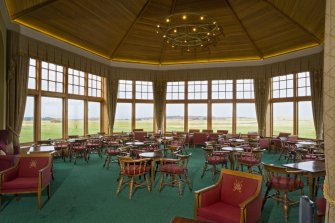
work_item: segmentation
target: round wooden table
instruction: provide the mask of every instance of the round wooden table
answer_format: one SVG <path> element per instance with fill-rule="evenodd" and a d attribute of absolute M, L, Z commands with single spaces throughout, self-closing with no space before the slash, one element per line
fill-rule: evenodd
<path fill-rule="evenodd" d="M 231 169 L 234 170 L 235 168 L 235 155 L 238 153 L 240 153 L 244 151 L 244 149 L 243 148 L 235 147 L 222 147 L 221 150 L 224 151 L 230 152 L 229 153 L 229 160 L 231 165 Z"/>
<path fill-rule="evenodd" d="M 151 159 L 151 180 L 152 190 L 151 190 L 152 192 L 154 188 L 155 172 L 155 166 L 154 164 L 163 157 L 163 154 L 160 152 L 143 152 L 145 153 L 141 153 L 138 155 L 142 158 L 147 158 Z"/>

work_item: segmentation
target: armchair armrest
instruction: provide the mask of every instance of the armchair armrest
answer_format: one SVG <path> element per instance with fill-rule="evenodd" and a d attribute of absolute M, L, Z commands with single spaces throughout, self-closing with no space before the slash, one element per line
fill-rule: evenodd
<path fill-rule="evenodd" d="M 0 173 L 0 179 L 4 180 L 1 182 L 6 182 L 11 180 L 15 178 L 16 176 L 17 178 L 18 170 L 18 165 L 16 165 L 12 167 L 1 172 Z"/>
<path fill-rule="evenodd" d="M 39 178 L 41 185 L 40 183 L 41 188 L 43 188 L 49 184 L 51 179 L 51 166 L 49 163 L 47 166 L 39 170 Z"/>
<path fill-rule="evenodd" d="M 199 208 L 208 206 L 217 202 L 220 200 L 220 196 L 221 183 L 219 183 L 205 188 L 197 191 L 195 191 L 196 201 L 198 205 L 197 207 Z"/>
<path fill-rule="evenodd" d="M 261 214 L 262 198 L 261 193 L 259 193 L 258 196 L 250 198 L 244 202 L 243 201 L 243 206 L 244 207 L 240 206 L 241 210 L 241 214 L 242 212 L 244 217 L 244 222 L 257 222 L 261 218 Z"/>

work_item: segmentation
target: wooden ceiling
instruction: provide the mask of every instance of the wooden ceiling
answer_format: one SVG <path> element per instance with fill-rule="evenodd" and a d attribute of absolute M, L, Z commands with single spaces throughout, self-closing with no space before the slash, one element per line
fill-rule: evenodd
<path fill-rule="evenodd" d="M 38 0 L 5 0 L 10 17 L 13 21 L 79 47 L 113 61 L 121 61 L 154 64 L 171 64 L 263 59 L 319 45 L 324 42 L 325 0 L 173 0 Z M 196 49 L 188 53 L 182 53 L 180 49 L 172 47 L 164 43 L 160 35 L 155 34 L 156 25 L 162 22 L 165 17 L 171 13 L 194 12 L 204 14 L 216 19 L 223 29 L 224 37 L 220 39 L 216 46 L 212 46 L 207 50 Z"/>

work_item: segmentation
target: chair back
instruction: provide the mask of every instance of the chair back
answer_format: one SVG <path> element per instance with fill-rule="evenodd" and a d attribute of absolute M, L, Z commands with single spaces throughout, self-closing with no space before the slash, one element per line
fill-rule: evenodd
<path fill-rule="evenodd" d="M 191 157 L 192 153 L 187 154 L 183 155 L 185 154 L 176 154 L 176 155 L 180 162 L 178 163 L 185 168 L 186 170 L 188 166 L 189 158 Z"/>
<path fill-rule="evenodd" d="M 229 131 L 227 130 L 217 130 L 217 133 L 222 134 L 228 134 Z"/>
<path fill-rule="evenodd" d="M 151 160 L 149 159 L 137 159 L 135 160 L 130 157 L 123 156 L 125 157 L 119 156 L 118 158 L 120 165 L 120 170 L 122 174 L 129 175 L 141 175 L 147 172 L 148 172 L 148 162 Z"/>
<path fill-rule="evenodd" d="M 68 135 L 68 138 L 71 139 L 75 138 L 79 138 L 79 135 Z"/>
<path fill-rule="evenodd" d="M 34 177 L 38 177 L 39 173 L 39 170 L 49 165 L 51 165 L 51 155 L 48 155 L 45 154 L 41 155 L 24 155 L 20 156 L 18 163 L 18 176 L 21 177 L 27 177 L 25 178 Z"/>
<path fill-rule="evenodd" d="M 145 129 L 141 129 L 137 128 L 139 129 L 133 129 L 133 132 L 143 132 L 144 130 Z"/>
<path fill-rule="evenodd" d="M 196 133 L 200 132 L 200 129 L 189 129 L 189 133 Z"/>
<path fill-rule="evenodd" d="M 291 133 L 290 133 L 280 132 L 278 136 L 279 137 L 283 137 L 288 138 L 290 134 L 291 136 Z"/>
<path fill-rule="evenodd" d="M 202 132 L 205 133 L 213 133 L 213 130 L 203 129 Z"/>
<path fill-rule="evenodd" d="M 146 135 L 147 137 L 147 132 L 140 131 L 138 132 L 134 132 L 134 139 L 139 141 L 144 142 L 146 140 L 145 137 Z"/>
<path fill-rule="evenodd" d="M 228 170 L 223 168 L 221 171 L 221 193 L 220 197 L 222 202 L 231 205 L 235 207 L 239 207 L 239 205 L 249 198 L 255 195 L 260 193 L 262 185 L 262 176 L 254 174 L 237 171 Z"/>
<path fill-rule="evenodd" d="M 196 144 L 204 145 L 207 140 L 207 134 L 205 133 L 195 132 L 193 136 L 193 143 Z"/>

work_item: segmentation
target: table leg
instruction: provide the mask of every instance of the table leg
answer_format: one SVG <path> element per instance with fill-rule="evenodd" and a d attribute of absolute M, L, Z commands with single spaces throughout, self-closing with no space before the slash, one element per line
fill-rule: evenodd
<path fill-rule="evenodd" d="M 155 166 L 155 161 L 156 163 L 155 159 L 152 159 L 151 166 L 151 183 L 152 187 L 151 191 L 153 191 L 154 187 L 155 173 L 155 168 L 154 170 Z"/>
<path fill-rule="evenodd" d="M 310 198 L 313 202 L 314 200 L 314 179 L 312 174 L 310 172 L 308 175 L 309 187 Z"/>
<path fill-rule="evenodd" d="M 231 152 L 229 155 L 230 164 L 231 166 L 231 170 L 234 170 L 234 166 L 235 162 L 234 158 L 234 154 Z"/>

